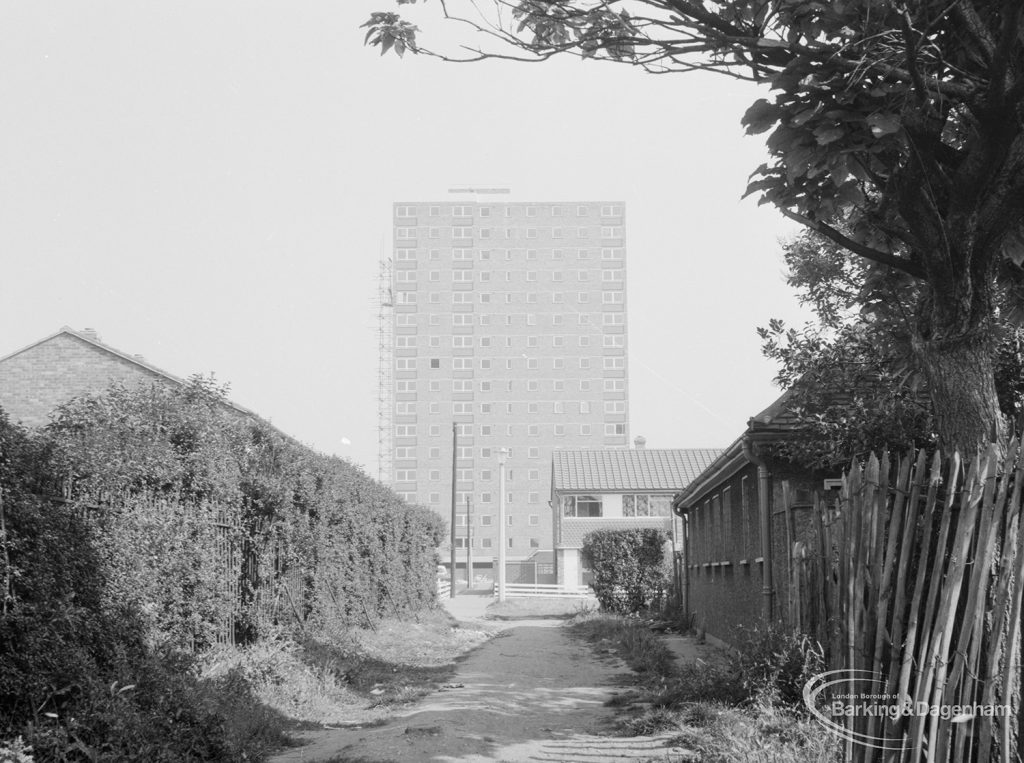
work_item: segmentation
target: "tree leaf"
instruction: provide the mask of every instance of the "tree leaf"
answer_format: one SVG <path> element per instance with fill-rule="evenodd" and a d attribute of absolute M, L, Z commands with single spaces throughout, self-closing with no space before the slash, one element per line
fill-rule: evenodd
<path fill-rule="evenodd" d="M 741 121 L 746 128 L 747 134 L 760 134 L 771 128 L 782 116 L 784 110 L 764 99 L 759 99 L 747 109 Z"/>
<path fill-rule="evenodd" d="M 901 125 L 899 115 L 891 113 L 877 113 L 867 116 L 866 121 L 869 126 L 874 137 L 880 138 L 898 131 Z"/>

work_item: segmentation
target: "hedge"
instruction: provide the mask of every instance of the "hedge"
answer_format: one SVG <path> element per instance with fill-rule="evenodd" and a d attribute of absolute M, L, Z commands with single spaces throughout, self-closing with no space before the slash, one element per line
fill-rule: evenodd
<path fill-rule="evenodd" d="M 658 529 L 645 528 L 620 530 L 596 530 L 584 536 L 581 554 L 584 564 L 593 571 L 594 579 L 591 584 L 602 610 L 620 613 L 636 613 L 649 608 L 663 593 L 668 581 L 664 557 L 665 534 Z"/>
<path fill-rule="evenodd" d="M 320 454 L 227 404 L 222 387 L 198 378 L 181 387 L 112 388 L 104 394 L 77 399 L 59 409 L 51 426 L 31 434 L 11 424 L 0 410 L 0 562 L 3 568 L 3 610 L 0 619 L 0 734 L 11 736 L 30 728 L 36 749 L 62 750 L 115 740 L 146 750 L 147 740 L 132 735 L 152 724 L 162 696 L 194 696 L 200 689 L 188 667 L 188 656 L 232 635 L 248 641 L 272 630 L 349 627 L 370 624 L 383 616 L 407 614 L 436 603 L 436 548 L 444 534 L 441 518 L 424 508 L 411 506 L 349 462 Z M 224 726 L 210 707 L 171 708 L 180 721 L 181 746 L 170 736 L 165 750 L 150 750 L 150 759 L 181 759 L 181 750 L 212 743 L 211 756 L 228 760 L 247 756 L 211 731 Z M 155 683 L 139 680 L 142 674 L 165 675 Z M 115 734 L 109 724 L 129 724 Z"/>

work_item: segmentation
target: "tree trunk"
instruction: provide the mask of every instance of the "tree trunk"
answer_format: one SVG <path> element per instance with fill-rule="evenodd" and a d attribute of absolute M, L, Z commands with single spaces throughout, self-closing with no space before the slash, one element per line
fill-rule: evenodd
<path fill-rule="evenodd" d="M 948 452 L 958 450 L 965 456 L 972 454 L 979 445 L 1001 438 L 1005 431 L 1005 422 L 1000 412 L 994 377 L 994 347 L 988 332 L 980 331 L 954 339 L 922 341 L 915 342 L 915 348 L 927 379 L 941 447 Z"/>

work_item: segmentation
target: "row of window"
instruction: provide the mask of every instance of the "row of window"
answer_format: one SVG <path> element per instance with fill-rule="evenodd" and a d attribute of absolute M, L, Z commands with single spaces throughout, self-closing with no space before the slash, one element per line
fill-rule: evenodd
<path fill-rule="evenodd" d="M 455 217 L 490 217 L 499 216 L 496 212 L 501 211 L 500 216 L 509 217 L 525 216 L 536 217 L 546 213 L 553 217 L 562 217 L 569 216 L 573 209 L 573 205 L 537 205 L 452 205 L 451 207 L 439 205 L 395 205 L 395 214 L 397 218 L 417 217 L 424 208 L 428 216 L 439 217 L 445 212 Z M 623 205 L 601 205 L 599 212 L 602 217 L 617 217 L 623 214 Z M 582 217 L 590 215 L 594 209 L 593 205 L 575 205 L 575 216 Z"/>
<path fill-rule="evenodd" d="M 409 446 L 395 447 L 395 459 L 399 461 L 416 458 L 416 448 Z M 471 446 L 458 446 L 457 459 L 461 462 L 475 458 L 476 449 Z M 497 448 L 486 447 L 479 449 L 480 458 L 488 460 L 495 459 L 499 456 Z M 442 451 L 446 460 L 450 457 L 450 449 L 442 450 L 436 447 L 432 447 L 428 450 L 430 459 L 437 460 L 442 458 Z M 532 468 L 527 470 L 528 479 L 531 481 L 540 480 L 541 469 Z M 533 460 L 540 459 L 539 449 L 535 447 L 528 447 L 528 457 Z M 506 481 L 514 481 L 517 470 L 506 467 Z M 485 470 L 481 472 L 480 478 L 490 480 L 492 475 L 490 470 Z M 545 461 L 551 455 L 545 451 Z M 403 466 L 408 471 L 408 464 Z M 430 479 L 434 479 L 433 472 Z"/>
<path fill-rule="evenodd" d="M 477 302 L 481 304 L 497 304 L 498 300 L 494 299 L 494 293 L 490 292 L 457 291 L 443 293 L 450 294 L 452 298 L 451 302 L 455 305 L 472 305 Z M 418 291 L 396 291 L 395 298 L 395 304 L 400 307 L 419 304 Z M 438 291 L 427 292 L 427 304 L 442 304 L 442 292 Z M 602 304 L 624 304 L 624 297 L 602 297 Z M 591 322 L 587 313 L 577 313 L 577 325 L 585 325 Z M 563 321 L 563 315 L 555 312 L 552 316 L 552 325 L 561 325 Z M 505 304 L 514 304 L 514 292 L 505 292 Z M 589 298 L 580 293 L 577 300 L 582 303 L 589 302 Z M 534 299 L 531 303 L 536 304 L 538 300 Z M 553 304 L 560 304 L 564 302 L 553 302 Z"/>
<path fill-rule="evenodd" d="M 436 335 L 423 337 L 416 334 L 397 334 L 394 339 L 396 349 L 415 349 L 420 344 L 430 347 L 441 347 L 441 337 Z M 477 345 L 483 348 L 496 346 L 495 337 L 481 336 L 465 333 L 450 336 L 452 349 L 462 349 L 471 348 Z M 607 327 L 621 327 L 625 325 L 625 312 L 602 313 L 602 326 Z M 609 337 L 624 337 L 623 333 L 605 335 L 602 341 L 605 347 L 623 346 L 611 340 L 607 341 Z M 553 335 L 551 346 L 555 348 L 565 348 L 565 336 Z M 577 335 L 577 346 L 582 347 L 590 347 L 590 335 Z M 539 347 L 539 336 L 526 334 L 528 347 Z M 525 322 L 527 326 L 537 326 L 537 314 L 525 314 Z M 505 335 L 505 347 L 514 347 L 514 336 Z"/>
<path fill-rule="evenodd" d="M 417 424 L 395 424 L 394 429 L 394 437 L 417 437 Z M 604 436 L 621 436 L 626 434 L 624 423 L 604 423 Z M 496 436 L 495 428 L 501 428 L 491 424 L 480 424 L 479 436 Z M 504 436 L 511 437 L 520 431 L 523 425 L 504 424 Z M 566 425 L 562 424 L 551 424 L 553 436 L 565 436 L 567 432 Z M 537 424 L 526 424 L 526 428 L 528 436 L 539 436 L 541 425 Z M 466 428 L 460 434 L 467 436 L 472 436 L 473 430 L 473 424 L 468 422 L 460 422 L 457 426 Z M 441 426 L 437 424 L 431 424 L 428 431 L 430 437 L 441 436 Z M 579 435 L 591 435 L 591 424 L 579 424 Z"/>
<path fill-rule="evenodd" d="M 478 406 L 479 414 L 493 414 L 503 411 L 507 415 L 512 416 L 523 413 L 522 406 L 526 406 L 526 413 L 530 415 L 538 415 L 542 413 L 551 413 L 557 415 L 589 415 L 594 411 L 591 402 L 585 401 L 578 403 L 578 410 L 567 411 L 564 401 L 554 401 L 550 404 L 537 402 L 518 403 L 506 402 L 502 403 L 463 401 L 452 401 L 451 413 L 455 415 L 472 415 L 474 406 Z M 609 415 L 625 415 L 627 403 L 623 400 L 606 400 L 604 404 L 604 414 Z M 396 403 L 395 414 L 401 416 L 416 416 L 415 406 Z M 427 411 L 432 414 L 440 414 L 440 402 L 428 404 L 438 406 Z M 576 410 L 577 404 L 573 403 L 572 407 Z"/>
<path fill-rule="evenodd" d="M 594 412 L 595 407 L 592 401 L 564 401 L 560 400 L 546 401 L 532 400 L 528 402 L 481 402 L 481 413 L 491 413 L 502 409 L 510 415 L 523 413 L 522 405 L 526 405 L 525 412 L 532 415 L 549 412 L 558 415 L 588 415 Z M 400 401 L 395 404 L 395 414 L 401 416 L 414 416 L 418 413 L 416 401 Z M 604 405 L 604 414 L 624 414 L 626 405 L 624 400 L 605 400 Z M 464 388 L 460 386 L 465 380 L 454 380 L 453 391 L 457 393 L 473 392 L 472 388 Z M 480 384 L 480 392 L 492 391 L 493 384 L 483 380 Z M 527 385 L 527 391 L 539 391 L 539 384 L 535 381 L 532 386 Z"/>
<path fill-rule="evenodd" d="M 453 326 L 487 325 L 501 325 L 500 314 L 489 313 L 457 312 L 410 313 L 402 312 L 396 314 L 396 326 L 400 328 L 417 327 L 419 314 L 427 316 L 427 323 L 432 326 L 439 326 L 450 317 Z M 539 303 L 539 296 L 537 292 L 506 292 L 505 303 L 510 305 L 519 302 L 534 305 Z M 624 305 L 624 291 L 601 291 L 601 303 L 607 305 Z M 565 304 L 565 294 L 561 292 L 548 292 L 544 296 L 550 295 L 552 305 Z M 576 295 L 576 303 L 581 304 L 590 303 L 590 292 L 581 292 Z M 441 300 L 439 293 L 431 293 L 429 303 L 440 304 Z M 453 297 L 472 297 L 471 292 L 454 292 Z M 472 300 L 457 299 L 452 301 L 456 304 L 473 304 Z M 512 325 L 511 315 L 506 313 L 504 325 Z M 578 321 L 581 326 L 590 322 L 589 314 L 584 314 L 587 319 Z M 561 320 L 555 321 L 555 325 L 563 325 L 562 315 L 557 315 Z"/>
<path fill-rule="evenodd" d="M 456 472 L 456 482 L 473 482 L 477 481 L 490 482 L 497 480 L 496 470 L 490 468 L 482 469 L 475 473 L 473 469 L 459 468 Z M 415 482 L 418 478 L 416 469 L 400 468 L 394 472 L 396 482 Z M 425 470 L 426 478 L 429 482 L 439 482 L 442 478 L 442 474 L 448 475 L 451 471 L 436 469 Z M 516 470 L 511 468 L 506 468 L 506 482 L 514 482 Z M 530 492 L 528 503 L 535 503 L 539 502 L 538 493 Z M 484 496 L 490 496 L 489 492 L 481 496 L 481 502 L 487 503 L 490 499 L 484 500 Z M 539 480 L 539 472 L 536 476 L 531 477 L 531 481 Z M 528 470 L 531 475 L 540 470 Z M 647 515 L 634 515 L 629 516 L 648 516 Z"/>
<path fill-rule="evenodd" d="M 576 342 L 567 344 L 565 335 L 549 335 L 545 337 L 544 345 L 556 349 L 563 349 L 574 344 L 581 348 L 589 348 L 598 337 L 587 334 L 575 335 Z M 504 335 L 504 347 L 510 350 L 518 347 L 539 348 L 541 344 L 541 337 L 537 335 L 517 334 Z M 421 342 L 416 334 L 398 334 L 394 340 L 395 350 L 415 350 Z M 625 333 L 610 333 L 600 335 L 600 345 L 605 348 L 620 348 L 625 346 Z M 420 367 L 416 357 L 398 357 L 396 361 L 398 370 L 413 370 Z M 486 347 L 501 346 L 501 342 L 495 342 L 493 337 L 480 337 L 489 340 L 479 346 Z M 432 337 L 427 337 L 423 344 L 429 347 L 440 347 L 440 337 L 436 337 L 438 341 L 431 342 Z M 429 358 L 430 368 L 439 369 L 440 358 Z M 466 324 L 456 321 L 455 328 L 464 328 Z M 453 342 L 453 347 L 466 348 L 466 343 L 457 344 Z M 620 326 L 624 324 L 617 322 L 609 325 Z M 453 360 L 470 360 L 466 358 L 453 358 Z M 467 333 L 456 336 L 469 336 Z"/>
<path fill-rule="evenodd" d="M 494 271 L 489 270 L 477 271 L 470 269 L 458 269 L 450 271 L 452 283 L 472 283 L 476 281 L 483 283 L 490 282 Z M 395 271 L 396 281 L 399 286 L 418 282 L 419 271 L 410 269 Z M 603 283 L 620 283 L 624 281 L 624 269 L 605 269 L 601 271 L 601 279 Z M 514 281 L 513 276 L 525 275 L 525 282 L 537 282 L 539 271 L 533 270 L 525 271 L 505 271 L 505 282 Z M 555 283 L 564 282 L 565 270 L 554 270 L 549 272 L 551 282 Z M 427 275 L 427 281 L 437 283 L 441 281 L 442 270 L 428 270 Z M 576 280 L 580 282 L 590 281 L 590 270 L 578 270 Z"/>
<path fill-rule="evenodd" d="M 474 514 L 472 518 L 478 526 L 487 527 L 495 525 L 495 515 L 491 514 Z M 527 524 L 530 526 L 539 526 L 541 517 L 537 514 L 531 514 L 527 516 Z M 467 527 L 467 517 L 463 512 L 456 515 L 456 527 Z M 516 524 L 516 518 L 512 515 L 506 515 L 506 522 L 507 526 L 511 527 Z"/>
<path fill-rule="evenodd" d="M 450 357 L 452 372 L 473 371 L 477 369 L 483 371 L 492 370 L 495 366 L 494 361 L 501 359 L 465 357 Z M 604 392 L 625 392 L 626 382 L 623 378 L 608 378 L 602 380 Z M 429 358 L 429 368 L 433 370 L 440 370 L 443 365 L 447 366 L 448 359 L 436 358 Z M 513 392 L 519 382 L 525 379 L 510 379 L 503 374 L 506 392 Z M 534 379 L 525 380 L 527 392 L 536 392 L 540 389 L 538 380 Z M 490 391 L 500 387 L 493 387 L 493 380 L 480 380 L 480 391 Z M 564 379 L 553 379 L 552 391 L 558 392 L 565 391 Z M 441 388 L 441 380 L 429 380 L 428 389 L 432 392 L 439 392 Z M 592 389 L 591 380 L 579 380 L 579 390 L 586 392 Z M 408 367 L 400 370 L 409 370 L 413 367 Z"/>
<path fill-rule="evenodd" d="M 527 546 L 532 549 L 536 549 L 540 548 L 540 542 L 538 538 L 519 539 L 509 536 L 506 540 L 508 549 Z M 495 539 L 488 537 L 482 538 L 471 538 L 469 546 L 471 548 L 490 549 L 494 547 Z M 464 537 L 455 537 L 455 546 L 458 550 L 467 548 L 467 539 Z"/>
<path fill-rule="evenodd" d="M 503 389 L 505 393 L 515 392 L 522 380 L 514 380 L 506 379 L 502 381 L 495 381 L 483 380 L 479 381 L 479 388 L 481 392 L 501 391 Z M 603 379 L 603 391 L 607 393 L 625 392 L 626 382 L 624 378 Z M 396 412 L 400 415 L 416 415 L 416 401 L 399 401 L 396 405 Z M 525 380 L 525 391 L 533 393 L 540 391 L 541 381 L 534 379 Z M 565 392 L 565 379 L 552 379 L 551 384 L 551 392 Z M 579 392 L 592 392 L 592 379 L 579 379 L 578 382 Z M 442 382 L 438 380 L 430 380 L 427 389 L 431 392 L 440 392 Z M 590 413 L 589 400 L 586 405 L 581 404 L 580 412 Z M 457 358 L 453 360 L 472 360 L 468 358 Z M 563 401 L 535 401 L 541 403 Z M 408 389 L 407 384 L 404 389 Z"/>
<path fill-rule="evenodd" d="M 604 358 L 603 370 L 625 370 L 625 364 L 624 356 Z M 400 372 L 416 370 L 416 363 L 406 362 L 414 359 L 397 359 L 395 369 Z M 563 370 L 567 368 L 565 357 L 551 358 L 551 370 Z M 579 357 L 576 366 L 581 370 L 592 369 L 591 357 Z M 506 358 L 504 364 L 506 370 L 512 371 L 524 367 L 513 358 Z M 528 358 L 525 366 L 526 370 L 541 370 L 540 359 Z M 606 342 L 605 347 L 610 349 L 623 348 L 624 344 L 618 343 L 611 344 Z M 412 388 L 404 384 L 402 389 L 395 391 L 408 392 L 415 392 L 415 384 Z M 534 385 L 528 387 L 528 391 L 539 391 L 539 382 L 535 381 Z M 432 381 L 431 391 L 439 391 L 439 387 L 434 386 Z"/>
<path fill-rule="evenodd" d="M 628 494 L 622 496 L 621 517 L 672 517 L 671 506 L 671 497 L 666 495 Z M 585 518 L 605 516 L 602 496 L 584 495 L 562 497 L 562 516 L 567 517 L 580 517 Z"/>
<path fill-rule="evenodd" d="M 479 359 L 463 357 L 452 359 L 452 371 L 473 371 L 475 362 L 481 370 L 490 370 L 493 365 L 490 358 Z M 513 393 L 521 382 L 525 382 L 525 389 L 529 392 L 540 392 L 540 380 L 532 379 L 504 379 L 504 392 Z M 602 380 L 603 391 L 607 393 L 625 392 L 626 380 L 622 378 L 608 378 Z M 501 390 L 501 382 L 481 379 L 479 389 L 484 392 Z M 579 392 L 592 392 L 592 379 L 579 379 L 578 382 Z M 552 392 L 564 392 L 565 388 L 565 379 L 553 379 L 551 388 Z M 428 385 L 429 392 L 440 392 L 442 383 L 440 380 L 429 380 Z M 440 369 L 441 359 L 434 358 L 430 360 L 430 369 Z M 416 386 L 403 385 L 404 391 L 416 391 Z M 414 406 L 415 402 L 408 402 L 409 406 Z"/>
<path fill-rule="evenodd" d="M 440 261 L 443 255 L 450 252 L 452 261 L 496 261 L 500 260 L 509 261 L 519 260 L 534 261 L 542 259 L 549 259 L 553 261 L 564 261 L 569 254 L 579 260 L 590 260 L 594 251 L 586 248 L 570 249 L 559 248 L 547 249 L 478 249 L 463 247 L 454 247 L 450 249 L 430 249 L 421 251 L 407 246 L 395 250 L 395 260 L 402 262 L 413 262 L 424 258 L 430 261 Z M 603 247 L 599 249 L 601 261 L 623 260 L 624 250 L 620 247 Z"/>
<path fill-rule="evenodd" d="M 534 370 L 540 370 L 540 359 L 534 358 L 527 358 L 524 365 L 521 358 L 506 358 L 503 363 L 505 370 L 512 371 L 519 369 Z M 602 357 L 600 367 L 605 371 L 624 371 L 626 366 L 626 358 L 622 355 Z M 417 379 L 398 379 L 395 383 L 395 393 L 416 393 L 418 385 Z M 579 369 L 584 370 L 598 367 L 596 363 L 592 364 L 591 360 L 597 360 L 589 357 L 578 357 L 577 364 Z M 552 358 L 552 369 L 561 370 L 566 369 L 565 358 Z M 430 391 L 440 391 L 438 386 L 430 386 Z M 539 391 L 539 386 L 535 386 L 527 391 Z M 407 368 L 395 370 L 411 370 Z M 489 364 L 487 368 L 493 367 Z"/>
<path fill-rule="evenodd" d="M 553 239 L 565 239 L 573 237 L 580 239 L 590 239 L 592 234 L 590 228 L 581 227 L 573 228 L 554 227 L 550 228 L 494 228 L 462 226 L 443 227 L 431 226 L 425 229 L 427 239 L 441 239 L 444 233 L 448 233 L 453 240 L 492 239 L 514 240 L 524 236 L 528 239 L 538 239 L 543 234 Z M 395 238 L 397 242 L 414 241 L 421 237 L 423 228 L 411 226 L 395 227 Z M 601 239 L 621 239 L 623 235 L 623 226 L 601 226 L 598 231 Z"/>
<path fill-rule="evenodd" d="M 759 526 L 752 514 L 756 505 L 756 485 L 748 476 L 740 479 L 738 507 L 733 498 L 733 487 L 729 486 L 709 498 L 691 511 L 690 529 L 692 564 L 699 564 L 748 559 L 756 554 L 759 547 Z M 738 537 L 733 533 L 738 529 Z"/>
<path fill-rule="evenodd" d="M 525 304 L 539 304 L 538 292 L 505 292 L 504 303 L 508 305 L 516 304 L 520 295 L 525 295 Z M 606 287 L 601 293 L 601 303 L 607 305 L 624 305 L 624 292 L 620 290 L 610 290 Z M 453 305 L 473 305 L 476 301 L 472 291 L 450 292 Z M 409 291 L 399 291 L 396 297 L 397 305 L 413 305 L 419 302 L 417 292 Z M 427 292 L 426 303 L 440 305 L 442 301 L 442 291 Z M 565 294 L 561 292 L 545 292 L 551 296 L 551 304 L 556 305 L 565 304 Z M 479 303 L 484 304 L 497 304 L 499 300 L 494 300 L 491 292 L 480 293 Z M 579 304 L 590 304 L 590 292 L 578 292 L 575 300 Z M 397 325 L 402 326 L 415 325 L 415 315 L 410 314 L 410 320 L 402 322 L 403 313 L 398 313 Z M 583 325 L 589 322 L 589 315 L 579 312 L 578 324 Z M 491 315 L 486 313 L 480 316 L 482 325 L 489 325 Z M 431 325 L 440 325 L 440 314 L 430 316 Z M 554 325 L 561 325 L 563 321 L 561 314 L 552 315 Z"/>
<path fill-rule="evenodd" d="M 504 346 L 508 349 L 514 349 L 517 345 L 529 349 L 540 348 L 539 336 L 506 336 Z M 606 349 L 624 348 L 626 335 L 622 333 L 602 335 L 600 345 Z M 404 371 L 415 370 L 421 366 L 418 360 L 427 360 L 414 357 L 398 357 L 395 361 L 395 370 Z M 417 348 L 416 336 L 396 336 L 395 348 L 399 350 L 412 350 Z M 552 336 L 550 346 L 555 349 L 566 349 L 565 337 L 561 336 Z M 577 336 L 576 346 L 583 348 L 591 347 L 591 335 Z M 473 344 L 460 344 L 452 346 L 459 348 L 464 348 Z M 494 343 L 489 343 L 480 346 L 489 347 Z M 439 366 L 430 365 L 430 368 L 439 368 Z M 440 359 L 432 358 L 431 363 Z M 524 338 L 526 342 L 516 341 Z M 556 364 L 555 368 L 563 367 Z"/>

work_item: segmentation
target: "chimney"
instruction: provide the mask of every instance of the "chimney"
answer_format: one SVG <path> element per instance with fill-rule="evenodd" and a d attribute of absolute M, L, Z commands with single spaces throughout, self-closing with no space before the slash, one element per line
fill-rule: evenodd
<path fill-rule="evenodd" d="M 92 340 L 97 342 L 101 341 L 97 331 L 93 328 L 83 328 L 79 333 L 85 337 Z"/>
<path fill-rule="evenodd" d="M 638 450 L 644 449 L 646 444 L 646 439 L 643 435 L 638 435 L 634 440 L 634 447 Z"/>

